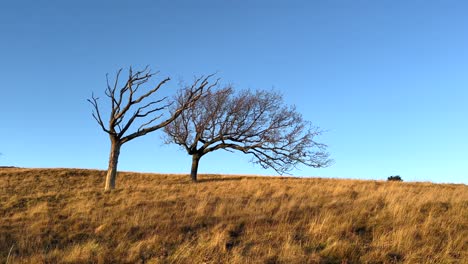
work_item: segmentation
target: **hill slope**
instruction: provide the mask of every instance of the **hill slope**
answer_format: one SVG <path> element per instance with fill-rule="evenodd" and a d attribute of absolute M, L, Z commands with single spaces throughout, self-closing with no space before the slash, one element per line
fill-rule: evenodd
<path fill-rule="evenodd" d="M 399 183 L 347 180 L 279 178 L 202 175 L 200 183 L 192 184 L 187 176 L 127 173 L 120 173 L 117 180 L 117 190 L 110 194 L 102 192 L 105 173 L 101 171 L 74 169 L 28 169 L 0 168 L 0 263 L 5 263 L 8 257 L 10 263 L 256 263 L 459 263 L 468 260 L 468 187 L 464 185 L 448 185 L 424 183 Z"/>

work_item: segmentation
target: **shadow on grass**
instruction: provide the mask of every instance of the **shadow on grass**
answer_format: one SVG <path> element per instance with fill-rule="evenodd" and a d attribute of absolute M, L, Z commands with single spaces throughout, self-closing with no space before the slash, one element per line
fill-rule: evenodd
<path fill-rule="evenodd" d="M 214 177 L 212 178 L 204 178 L 198 179 L 197 183 L 211 182 L 215 182 L 232 181 L 239 181 L 243 179 L 248 179 L 248 177 Z"/>

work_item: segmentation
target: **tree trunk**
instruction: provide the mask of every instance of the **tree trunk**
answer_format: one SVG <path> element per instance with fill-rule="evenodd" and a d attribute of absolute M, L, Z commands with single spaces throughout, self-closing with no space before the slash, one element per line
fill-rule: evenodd
<path fill-rule="evenodd" d="M 192 160 L 191 175 L 191 179 L 193 182 L 197 182 L 197 177 L 199 161 L 201 157 L 197 154 L 193 154 L 195 155 L 192 155 Z"/>
<path fill-rule="evenodd" d="M 120 152 L 121 144 L 122 143 L 115 139 L 111 139 L 111 148 L 110 152 L 108 168 L 105 185 L 105 191 L 110 191 L 114 189 L 115 189 L 115 184 L 117 173 L 117 168 L 118 160 Z"/>

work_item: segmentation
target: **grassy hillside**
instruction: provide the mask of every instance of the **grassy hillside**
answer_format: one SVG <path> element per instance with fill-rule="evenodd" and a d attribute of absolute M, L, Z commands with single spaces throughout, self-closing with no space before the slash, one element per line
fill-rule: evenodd
<path fill-rule="evenodd" d="M 187 176 L 125 173 L 120 173 L 117 180 L 117 190 L 111 194 L 103 192 L 104 171 L 69 169 L 27 169 L 5 168 L 0 170 L 0 263 L 5 263 L 10 252 L 9 263 L 313 263 L 468 263 L 468 186 L 421 183 L 409 183 L 321 179 L 272 178 L 202 175 L 200 183 L 192 184 Z"/>

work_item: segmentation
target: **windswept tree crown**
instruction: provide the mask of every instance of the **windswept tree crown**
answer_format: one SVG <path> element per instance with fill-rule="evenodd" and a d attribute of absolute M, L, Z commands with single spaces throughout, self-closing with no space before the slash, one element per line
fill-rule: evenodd
<path fill-rule="evenodd" d="M 271 168 L 281 174 L 286 173 L 299 164 L 315 167 L 324 167 L 330 164 L 329 155 L 326 151 L 326 145 L 318 142 L 314 139 L 323 132 L 304 119 L 294 106 L 286 106 L 280 93 L 263 90 L 244 90 L 237 92 L 230 86 L 220 89 L 208 91 L 205 95 L 195 102 L 171 123 L 164 128 L 167 135 L 166 142 L 180 145 L 191 155 L 196 155 L 200 157 L 208 153 L 219 149 L 240 151 L 244 153 L 252 155 L 252 162 L 259 164 L 265 168 Z M 180 104 L 186 101 L 187 93 L 179 93 L 175 101 Z M 177 104 L 171 107 L 177 109 Z"/>

